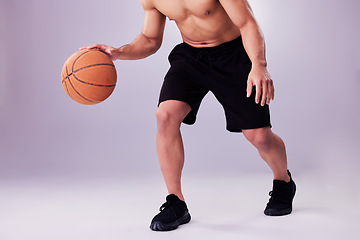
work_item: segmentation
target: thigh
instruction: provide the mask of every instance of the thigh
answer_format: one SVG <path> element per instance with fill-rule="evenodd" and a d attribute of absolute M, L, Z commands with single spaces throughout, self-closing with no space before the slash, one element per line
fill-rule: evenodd
<path fill-rule="evenodd" d="M 240 132 L 244 129 L 253 129 L 271 126 L 270 121 L 269 105 L 262 106 L 255 103 L 255 90 L 248 99 L 246 95 L 246 91 L 248 75 L 251 69 L 251 62 L 247 62 L 248 56 L 239 50 L 232 54 L 218 59 L 218 69 L 220 69 L 217 74 L 213 74 L 214 78 L 213 85 L 210 89 L 221 104 L 223 106 L 227 123 L 227 130 L 234 132 Z"/>
<path fill-rule="evenodd" d="M 183 45 L 178 45 L 172 52 L 169 57 L 169 59 L 171 66 L 166 75 L 160 92 L 159 101 L 159 105 L 166 101 L 175 100 L 186 103 L 192 108 L 185 117 L 183 122 L 187 124 L 191 124 L 195 123 L 198 110 L 202 100 L 209 90 L 198 82 L 197 78 L 198 74 L 198 67 L 194 58 L 190 53 L 185 50 Z"/>

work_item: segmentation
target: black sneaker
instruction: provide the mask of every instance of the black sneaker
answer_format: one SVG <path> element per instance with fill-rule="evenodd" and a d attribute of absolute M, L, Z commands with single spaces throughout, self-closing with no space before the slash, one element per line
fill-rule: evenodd
<path fill-rule="evenodd" d="M 150 227 L 151 230 L 158 231 L 168 231 L 176 229 L 179 225 L 187 223 L 190 221 L 191 217 L 188 211 L 186 203 L 178 198 L 176 195 L 172 194 L 166 197 L 166 201 L 160 208 L 160 213 L 155 216 L 152 220 Z"/>
<path fill-rule="evenodd" d="M 288 173 L 290 177 L 290 182 L 286 183 L 285 181 L 278 180 L 274 180 L 273 183 L 273 190 L 269 192 L 270 198 L 265 210 L 264 209 L 264 214 L 270 216 L 280 216 L 290 214 L 292 211 L 292 203 L 296 190 L 296 186 L 293 180 L 292 180 L 290 172 L 288 170 Z"/>

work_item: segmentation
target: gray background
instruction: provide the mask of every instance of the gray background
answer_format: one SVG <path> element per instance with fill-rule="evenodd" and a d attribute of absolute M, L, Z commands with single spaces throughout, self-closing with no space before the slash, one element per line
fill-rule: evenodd
<path fill-rule="evenodd" d="M 86 106 L 76 103 L 67 96 L 61 84 L 60 73 L 64 61 L 81 46 L 99 43 L 120 46 L 133 40 L 141 30 L 143 11 L 139 0 L 70 0 L 56 1 L 34 0 L 0 0 L 0 240 L 34 239 L 38 240 L 121 239 L 193 239 L 197 237 L 212 240 L 227 239 L 231 240 L 288 239 L 357 239 L 360 208 L 359 146 L 360 120 L 358 101 L 360 82 L 359 16 L 360 2 L 356 0 L 303 0 L 299 1 L 279 0 L 249 0 L 265 35 L 269 68 L 276 87 L 275 101 L 271 103 L 273 129 L 286 143 L 290 167 L 298 188 L 294 203 L 294 211 L 289 217 L 267 218 L 262 212 L 268 198 L 267 194 L 271 187 L 271 171 L 241 134 L 226 133 L 223 110 L 210 93 L 200 108 L 197 125 L 182 127 L 186 153 L 183 188 L 193 220 L 175 232 L 156 234 L 148 228 L 150 221 L 163 201 L 166 191 L 157 161 L 155 147 L 157 99 L 162 80 L 168 68 L 167 55 L 181 39 L 174 22 L 167 22 L 163 45 L 157 54 L 140 61 L 117 61 L 118 83 L 113 95 L 103 103 L 93 106 Z"/>
<path fill-rule="evenodd" d="M 103 103 L 93 106 L 84 106 L 73 101 L 65 94 L 60 81 L 61 68 L 66 59 L 80 47 L 96 43 L 120 46 L 133 40 L 142 29 L 143 12 L 140 1 L 110 0 L 70 0 L 56 1 L 34 0 L 0 0 L 0 15 L 0 178 L 7 179 L 53 178 L 58 177 L 72 178 L 121 177 L 160 174 L 155 148 L 157 98 L 163 77 L 168 68 L 167 55 L 176 44 L 182 41 L 174 23 L 167 21 L 163 46 L 156 54 L 144 60 L 132 61 L 117 61 L 118 83 L 112 96 Z M 296 1 L 274 0 L 250 0 L 251 4 L 265 36 L 269 69 L 276 87 L 275 101 L 271 103 L 273 131 L 282 137 L 287 147 L 290 168 L 299 175 L 303 173 L 320 174 L 330 180 L 354 180 L 360 166 L 358 159 L 360 126 L 360 116 L 358 102 L 360 84 L 359 15 L 360 3 L 356 0 L 337 1 L 333 0 L 308 0 Z M 226 133 L 223 110 L 210 93 L 201 106 L 196 126 L 182 126 L 186 155 L 186 164 L 184 174 L 204 174 L 258 172 L 270 172 L 253 147 L 239 134 Z"/>

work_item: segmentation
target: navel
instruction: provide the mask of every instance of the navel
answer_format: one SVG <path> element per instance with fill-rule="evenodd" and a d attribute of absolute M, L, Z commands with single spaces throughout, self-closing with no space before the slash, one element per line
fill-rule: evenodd
<path fill-rule="evenodd" d="M 212 11 L 209 10 L 205 11 L 205 15 L 209 15 L 211 12 Z"/>

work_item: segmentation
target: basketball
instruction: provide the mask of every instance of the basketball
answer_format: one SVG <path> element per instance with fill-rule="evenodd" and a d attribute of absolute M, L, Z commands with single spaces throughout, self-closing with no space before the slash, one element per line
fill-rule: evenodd
<path fill-rule="evenodd" d="M 99 103 L 108 98 L 112 93 L 115 87 L 117 79 L 117 74 L 115 66 L 109 56 L 105 53 L 98 50 L 86 49 L 77 52 L 70 56 L 66 61 L 62 69 L 61 78 L 62 84 L 67 94 L 74 100 L 79 103 L 87 105 L 91 105 Z"/>

